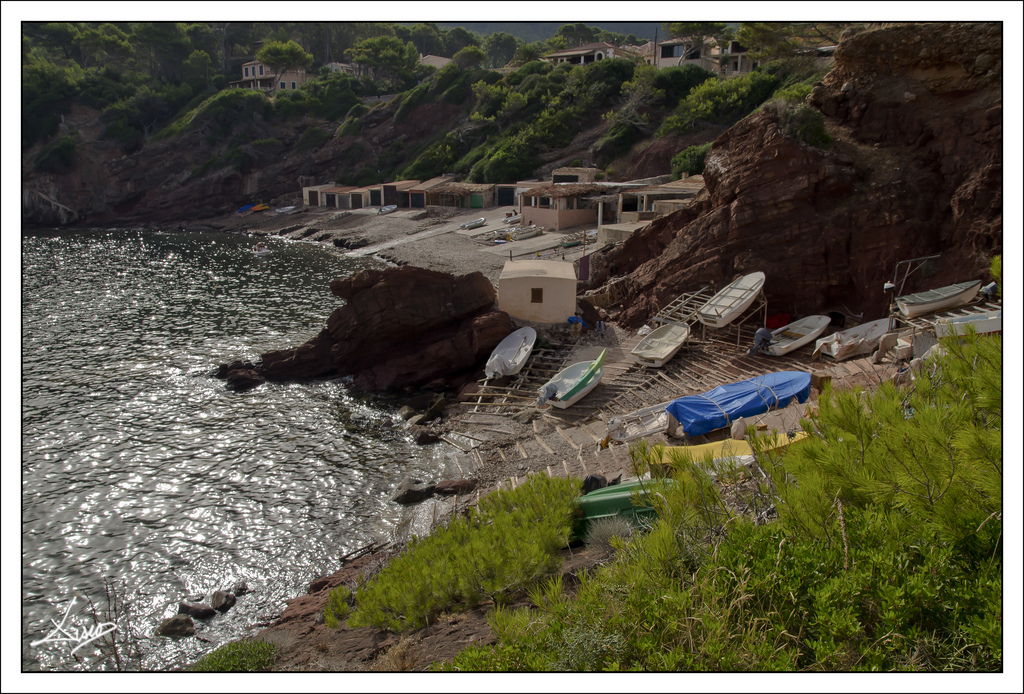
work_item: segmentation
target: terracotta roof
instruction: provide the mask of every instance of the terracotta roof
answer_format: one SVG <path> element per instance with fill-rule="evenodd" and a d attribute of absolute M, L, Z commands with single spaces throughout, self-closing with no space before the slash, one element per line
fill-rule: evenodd
<path fill-rule="evenodd" d="M 598 191 L 606 191 L 608 187 L 593 183 L 561 183 L 557 184 L 550 184 L 525 191 L 522 195 L 536 197 L 562 198 L 583 195 Z"/>
<path fill-rule="evenodd" d="M 547 54 L 543 57 L 554 57 L 586 54 L 596 51 L 614 49 L 614 45 L 604 42 L 597 42 L 574 47 L 568 48 Z"/>
<path fill-rule="evenodd" d="M 440 193 L 455 194 L 457 195 L 482 192 L 493 189 L 495 184 L 477 184 L 458 182 L 452 182 L 437 187 L 431 192 Z"/>

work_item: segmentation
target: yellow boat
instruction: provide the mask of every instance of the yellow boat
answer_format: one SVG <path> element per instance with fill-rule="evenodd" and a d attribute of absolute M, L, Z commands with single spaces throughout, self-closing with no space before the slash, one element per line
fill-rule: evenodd
<path fill-rule="evenodd" d="M 746 465 L 754 461 L 754 448 L 745 440 L 730 439 L 705 444 L 686 446 L 657 446 L 652 449 L 650 461 L 652 465 L 668 465 L 673 459 L 703 462 L 709 454 L 713 461 L 713 469 L 723 470 L 734 465 Z M 761 448 L 761 452 L 780 452 L 790 445 L 805 440 L 808 436 L 807 432 L 799 431 L 792 435 L 784 433 L 773 433 Z"/>

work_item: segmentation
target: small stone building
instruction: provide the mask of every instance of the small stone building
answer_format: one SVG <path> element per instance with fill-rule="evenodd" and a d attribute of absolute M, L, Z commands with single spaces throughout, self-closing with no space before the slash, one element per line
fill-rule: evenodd
<path fill-rule="evenodd" d="M 509 260 L 505 265 L 498 281 L 498 308 L 515 319 L 536 323 L 562 323 L 575 314 L 576 308 L 577 277 L 573 263 L 550 260 Z"/>

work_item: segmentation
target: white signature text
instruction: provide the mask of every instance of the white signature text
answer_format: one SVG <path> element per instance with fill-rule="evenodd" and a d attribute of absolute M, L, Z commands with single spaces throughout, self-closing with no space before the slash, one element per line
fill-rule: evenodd
<path fill-rule="evenodd" d="M 66 625 L 69 615 L 75 603 L 75 599 L 73 596 L 59 625 L 54 619 L 50 620 L 54 627 L 44 638 L 30 643 L 32 647 L 48 643 L 76 643 L 75 648 L 71 651 L 72 655 L 82 647 L 116 630 L 116 624 L 110 622 L 100 623 L 90 627 L 78 627 Z"/>

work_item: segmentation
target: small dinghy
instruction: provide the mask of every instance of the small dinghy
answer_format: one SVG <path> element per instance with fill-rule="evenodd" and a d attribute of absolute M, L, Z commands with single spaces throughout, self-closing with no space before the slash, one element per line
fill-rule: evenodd
<path fill-rule="evenodd" d="M 822 355 L 830 356 L 837 361 L 865 354 L 870 354 L 878 347 L 879 341 L 889 330 L 889 318 L 883 318 L 856 326 L 852 328 L 818 339 L 812 357 L 818 357 Z"/>
<path fill-rule="evenodd" d="M 508 239 L 514 241 L 520 241 L 540 235 L 544 228 L 534 225 L 526 227 L 514 228 L 509 230 Z"/>
<path fill-rule="evenodd" d="M 690 325 L 679 325 L 671 323 L 667 323 L 654 330 L 642 339 L 631 352 L 636 362 L 641 365 L 659 368 L 672 359 L 690 336 Z"/>
<path fill-rule="evenodd" d="M 607 352 L 603 349 L 598 358 L 591 362 L 580 362 L 565 368 L 557 374 L 540 389 L 540 393 L 537 403 L 539 407 L 548 403 L 563 410 L 581 399 L 598 385 L 603 375 L 603 363 Z"/>
<path fill-rule="evenodd" d="M 395 211 L 399 207 L 396 205 L 389 205 L 378 208 L 377 215 L 385 215 Z"/>
<path fill-rule="evenodd" d="M 783 356 L 810 343 L 819 337 L 829 325 L 831 320 L 828 316 L 820 315 L 812 315 L 801 319 L 776 330 L 772 331 L 771 343 L 762 350 L 765 354 L 776 356 Z"/>
<path fill-rule="evenodd" d="M 461 223 L 460 228 L 465 230 L 477 228 L 483 226 L 486 222 L 485 218 L 482 217 L 462 224 Z"/>
<path fill-rule="evenodd" d="M 519 224 L 522 220 L 522 213 L 509 213 L 502 219 L 503 223 L 508 224 Z"/>
<path fill-rule="evenodd" d="M 278 214 L 289 214 L 293 212 L 296 208 L 295 206 L 287 206 L 278 208 L 274 211 Z"/>
<path fill-rule="evenodd" d="M 981 287 L 982 281 L 976 280 L 925 291 L 896 298 L 896 303 L 902 315 L 909 318 L 916 317 L 954 308 L 967 304 L 974 299 Z"/>
<path fill-rule="evenodd" d="M 961 336 L 966 334 L 971 329 L 980 334 L 1002 331 L 1002 310 L 995 310 L 972 315 L 947 317 L 939 318 L 935 323 L 936 336 L 941 338 L 954 335 Z"/>
<path fill-rule="evenodd" d="M 511 333 L 496 346 L 486 364 L 485 369 L 485 378 L 490 379 L 519 373 L 532 352 L 536 339 L 536 332 L 534 328 L 527 326 Z"/>
<path fill-rule="evenodd" d="M 739 278 L 718 292 L 696 312 L 701 323 L 713 328 L 721 328 L 738 318 L 750 306 L 761 291 L 765 280 L 764 272 L 755 272 Z"/>

